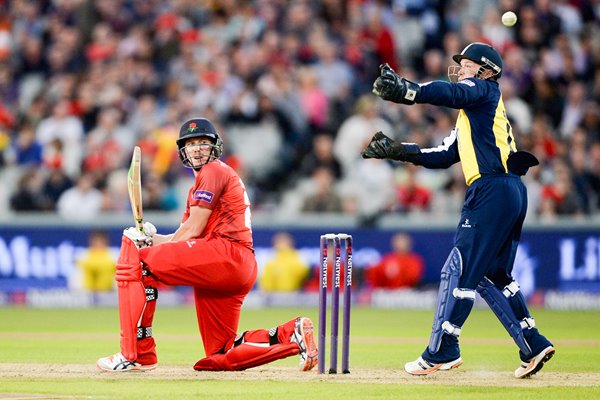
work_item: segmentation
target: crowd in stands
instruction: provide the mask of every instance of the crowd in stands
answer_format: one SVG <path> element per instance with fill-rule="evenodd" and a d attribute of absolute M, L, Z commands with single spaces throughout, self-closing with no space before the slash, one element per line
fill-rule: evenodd
<path fill-rule="evenodd" d="M 172 211 L 184 206 L 184 197 L 192 175 L 180 164 L 175 143 L 181 123 L 192 117 L 206 117 L 215 122 L 225 143 L 225 159 L 244 179 L 255 211 L 280 212 L 290 215 L 324 211 L 371 217 L 387 213 L 449 214 L 459 212 L 465 185 L 458 165 L 443 171 L 433 171 L 385 161 L 360 159 L 360 151 L 376 131 L 424 146 L 437 146 L 453 127 L 456 111 L 421 105 L 406 107 L 381 101 L 370 93 L 380 63 L 388 63 L 402 75 L 417 82 L 444 78 L 452 56 L 473 40 L 490 43 L 503 54 L 504 69 L 500 84 L 519 148 L 534 152 L 542 163 L 525 177 L 529 191 L 530 217 L 548 221 L 563 215 L 581 218 L 600 213 L 600 3 L 596 0 L 324 0 L 320 1 L 252 0 L 0 0 L 0 208 L 3 212 L 52 211 L 70 219 L 92 218 L 103 212 L 128 210 L 126 175 L 133 145 L 142 146 L 145 209 Z M 506 10 L 514 10 L 519 18 L 515 27 L 503 27 L 500 16 Z"/>

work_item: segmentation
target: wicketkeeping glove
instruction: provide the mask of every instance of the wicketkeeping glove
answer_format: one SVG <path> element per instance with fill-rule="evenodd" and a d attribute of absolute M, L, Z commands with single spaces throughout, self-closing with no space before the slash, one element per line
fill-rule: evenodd
<path fill-rule="evenodd" d="M 361 152 L 361 156 L 366 159 L 372 158 L 379 159 L 387 159 L 399 161 L 406 161 L 413 162 L 417 161 L 420 150 L 419 145 L 412 143 L 398 143 L 384 134 L 379 130 L 373 137 L 367 147 Z"/>
<path fill-rule="evenodd" d="M 415 100 L 421 90 L 419 85 L 406 79 L 401 77 L 387 64 L 380 65 L 380 75 L 373 84 L 372 92 L 383 99 L 399 103 L 411 105 L 415 103 Z"/>

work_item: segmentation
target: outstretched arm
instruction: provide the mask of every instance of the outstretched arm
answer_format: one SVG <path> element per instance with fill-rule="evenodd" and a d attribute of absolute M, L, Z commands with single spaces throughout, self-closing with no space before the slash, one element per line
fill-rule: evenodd
<path fill-rule="evenodd" d="M 444 139 L 443 144 L 434 148 L 421 149 L 416 143 L 398 143 L 381 132 L 376 133 L 367 147 L 361 152 L 361 156 L 366 159 L 370 158 L 385 159 L 410 162 L 416 165 L 420 165 L 427 168 L 436 169 L 446 168 L 459 161 L 456 136 L 455 130 L 450 135 Z"/>
<path fill-rule="evenodd" d="M 398 103 L 410 105 L 417 103 L 425 103 L 435 105 L 444 106 L 456 109 L 467 108 L 471 106 L 479 104 L 481 100 L 487 98 L 489 93 L 489 82 L 484 83 L 482 80 L 470 78 L 454 83 L 442 81 L 436 81 L 420 84 L 410 81 L 400 76 L 387 64 L 382 64 L 380 67 L 380 75 L 375 81 L 373 85 L 372 92 L 380 98 Z"/>

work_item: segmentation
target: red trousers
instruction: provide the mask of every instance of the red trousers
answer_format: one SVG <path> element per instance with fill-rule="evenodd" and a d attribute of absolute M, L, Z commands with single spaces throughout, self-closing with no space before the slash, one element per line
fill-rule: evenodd
<path fill-rule="evenodd" d="M 152 275 L 148 279 L 144 278 L 145 283 L 153 278 L 167 285 L 193 286 L 198 325 L 207 357 L 232 346 L 237 332 L 241 309 L 244 299 L 255 283 L 257 272 L 256 260 L 252 251 L 245 247 L 222 238 L 211 238 L 165 243 L 139 250 L 140 258 Z M 138 361 L 144 364 L 156 362 L 155 344 L 153 338 L 138 340 Z M 151 326 L 156 302 L 149 302 L 142 318 L 142 326 Z M 264 330 L 263 335 L 256 331 L 257 336 L 265 336 L 268 343 L 268 331 Z"/>

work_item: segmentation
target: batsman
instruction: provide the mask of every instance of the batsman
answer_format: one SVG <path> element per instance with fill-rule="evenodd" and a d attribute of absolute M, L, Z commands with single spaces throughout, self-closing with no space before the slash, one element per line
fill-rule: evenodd
<path fill-rule="evenodd" d="M 97 360 L 97 367 L 102 370 L 116 372 L 150 370 L 156 368 L 158 361 L 152 325 L 158 294 L 157 283 L 193 287 L 197 321 L 206 355 L 193 366 L 195 370 L 223 371 L 242 370 L 294 355 L 300 355 L 300 368 L 303 372 L 311 369 L 318 363 L 318 351 L 314 340 L 313 323 L 308 317 L 297 317 L 270 329 L 261 329 L 237 333 L 241 309 L 244 299 L 255 283 L 257 272 L 257 262 L 254 254 L 251 224 L 250 202 L 243 183 L 235 171 L 219 159 L 223 151 L 223 142 L 214 125 L 208 119 L 196 118 L 185 122 L 181 127 L 177 144 L 181 162 L 194 171 L 195 181 L 188 193 L 186 210 L 178 229 L 173 234 L 159 235 L 151 222 L 144 223 L 143 230 L 133 227 L 124 230 L 116 275 L 118 286 L 120 325 L 120 352 Z"/>
<path fill-rule="evenodd" d="M 413 143 L 399 143 L 378 131 L 362 153 L 363 158 L 387 159 L 408 162 L 428 168 L 447 168 L 460 161 L 467 187 L 465 198 L 452 249 L 442 269 L 436 309 L 429 344 L 418 359 L 405 364 L 405 371 L 414 375 L 423 375 L 459 367 L 463 362 L 460 354 L 459 337 L 463 326 L 473 306 L 477 292 L 485 300 L 519 348 L 521 364 L 514 372 L 515 378 L 527 378 L 539 371 L 555 352 L 552 343 L 538 331 L 517 283 L 511 274 L 527 208 L 527 191 L 520 177 L 539 162 L 531 153 L 517 150 L 515 139 L 504 105 L 498 82 L 502 74 L 503 63 L 500 54 L 488 44 L 475 42 L 470 44 L 459 54 L 452 56 L 457 65 L 449 66 L 448 73 L 450 82 L 440 81 L 418 84 L 396 74 L 387 64 L 380 66 L 380 75 L 373 84 L 373 93 L 385 100 L 407 105 L 424 103 L 458 109 L 458 117 L 454 128 L 438 147 L 424 149 Z"/>

